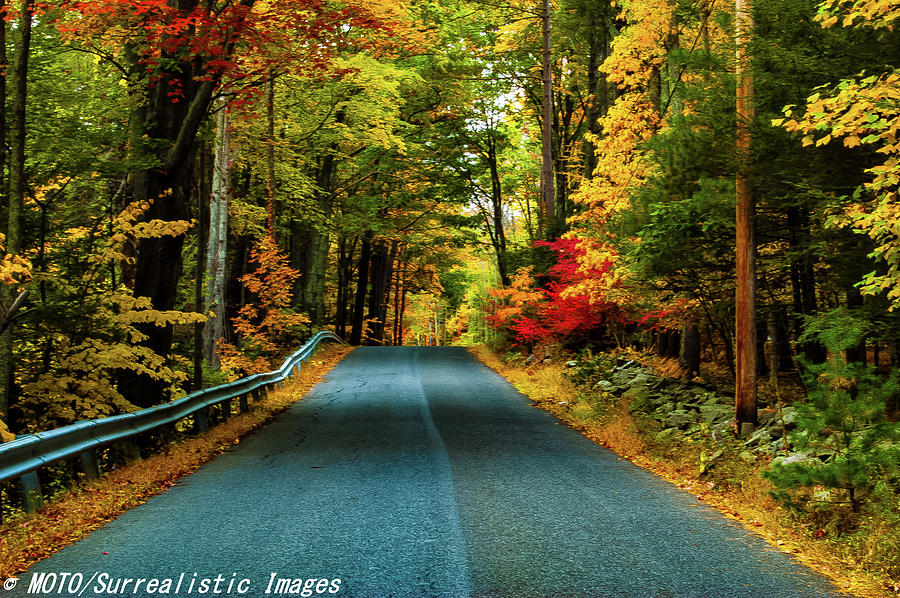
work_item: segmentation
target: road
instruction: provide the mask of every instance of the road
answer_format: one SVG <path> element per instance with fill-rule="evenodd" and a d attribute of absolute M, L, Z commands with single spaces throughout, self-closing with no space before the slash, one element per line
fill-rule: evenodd
<path fill-rule="evenodd" d="M 825 580 L 674 486 L 623 460 L 536 408 L 503 379 L 458 348 L 358 348 L 347 356 L 310 394 L 271 423 L 159 496 L 132 510 L 24 574 L 16 590 L 1 595 L 25 595 L 34 575 L 47 574 L 41 582 L 59 595 L 149 596 L 429 596 L 440 597 L 613 596 L 754 596 L 767 597 L 840 595 Z M 62 594 L 58 594 L 63 573 L 83 574 L 66 578 Z"/>

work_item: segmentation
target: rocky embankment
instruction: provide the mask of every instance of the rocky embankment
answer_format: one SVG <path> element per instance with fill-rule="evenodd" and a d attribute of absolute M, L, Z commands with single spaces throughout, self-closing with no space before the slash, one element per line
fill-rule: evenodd
<path fill-rule="evenodd" d="M 709 469 L 724 450 L 725 446 L 734 447 L 737 442 L 740 458 L 750 462 L 761 456 L 773 457 L 786 454 L 785 447 L 786 432 L 794 427 L 796 412 L 793 407 L 759 409 L 759 426 L 747 440 L 736 439 L 732 430 L 734 415 L 734 392 L 710 385 L 654 375 L 651 369 L 633 361 L 620 361 L 614 367 L 599 373 L 600 380 L 593 384 L 594 390 L 612 394 L 630 401 L 630 411 L 650 427 L 646 431 L 658 441 L 666 443 L 678 440 L 706 441 L 723 446 L 704 461 L 703 470 Z M 791 455 L 788 459 L 808 458 L 808 455 Z M 569 367 L 575 367 L 577 362 L 568 362 Z"/>

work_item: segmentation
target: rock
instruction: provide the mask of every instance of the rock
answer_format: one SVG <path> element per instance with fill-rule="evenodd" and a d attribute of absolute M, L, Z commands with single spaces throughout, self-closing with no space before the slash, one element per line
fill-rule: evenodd
<path fill-rule="evenodd" d="M 655 435 L 655 440 L 663 444 L 666 444 L 672 441 L 678 434 L 678 430 L 675 428 L 664 428 Z"/>
<path fill-rule="evenodd" d="M 748 440 L 744 442 L 744 446 L 756 446 L 760 444 L 765 439 L 766 442 L 768 442 L 770 438 L 770 432 L 768 428 L 761 428 L 754 431 Z"/>
<path fill-rule="evenodd" d="M 777 412 L 774 410 L 764 409 L 758 411 L 758 420 L 761 425 L 764 425 L 776 419 Z"/>
<path fill-rule="evenodd" d="M 626 399 L 631 400 L 635 399 L 642 395 L 649 393 L 650 389 L 645 385 L 631 385 L 626 391 L 622 393 L 622 397 Z"/>
<path fill-rule="evenodd" d="M 782 413 L 779 419 L 784 422 L 785 427 L 789 430 L 796 427 L 796 423 L 797 411 L 795 407 L 790 406 L 782 407 Z"/>
<path fill-rule="evenodd" d="M 708 424 L 712 424 L 724 420 L 730 420 L 734 415 L 734 408 L 726 405 L 715 404 L 713 405 L 701 405 L 699 409 L 701 415 L 701 419 Z"/>
<path fill-rule="evenodd" d="M 814 458 L 804 453 L 797 452 L 799 453 L 794 453 L 786 457 L 777 457 L 773 460 L 773 464 L 781 464 L 788 465 L 796 463 L 802 463 L 812 461 Z"/>
<path fill-rule="evenodd" d="M 578 362 L 576 361 L 568 361 L 565 363 L 565 367 L 568 368 L 574 368 L 578 366 Z"/>
<path fill-rule="evenodd" d="M 681 429 L 685 429 L 691 424 L 695 423 L 695 417 L 693 413 L 681 410 L 676 410 L 669 414 L 664 421 L 665 426 Z"/>
<path fill-rule="evenodd" d="M 530 354 L 525 360 L 524 363 L 525 365 L 529 365 L 537 360 L 537 358 L 534 354 Z"/>
<path fill-rule="evenodd" d="M 733 397 L 724 397 L 713 392 L 708 392 L 705 399 L 704 404 L 707 405 L 716 405 L 725 404 L 723 405 L 733 404 Z"/>

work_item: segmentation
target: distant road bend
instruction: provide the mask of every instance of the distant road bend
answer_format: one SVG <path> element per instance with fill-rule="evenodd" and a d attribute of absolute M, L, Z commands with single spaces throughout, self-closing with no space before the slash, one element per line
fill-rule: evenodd
<path fill-rule="evenodd" d="M 6 596 L 28 595 L 28 589 L 51 588 L 54 596 L 364 596 L 426 597 L 631 596 L 771 597 L 840 595 L 827 581 L 670 484 L 623 460 L 532 406 L 505 381 L 458 348 L 383 348 L 356 348 L 309 395 L 274 421 L 166 492 L 32 568 Z"/>

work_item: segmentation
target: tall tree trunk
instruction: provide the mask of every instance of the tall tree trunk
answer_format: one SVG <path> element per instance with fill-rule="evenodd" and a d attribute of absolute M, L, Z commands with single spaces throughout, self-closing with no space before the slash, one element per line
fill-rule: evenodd
<path fill-rule="evenodd" d="M 549 241 L 554 238 L 555 230 L 554 216 L 555 212 L 552 144 L 552 83 L 550 33 L 550 0 L 543 0 L 541 17 L 542 27 L 542 75 L 543 107 L 542 137 L 541 204 L 544 217 L 545 235 Z"/>
<path fill-rule="evenodd" d="M 407 301 L 408 288 L 406 282 L 407 273 L 406 269 L 408 265 L 406 262 L 403 262 L 401 272 L 401 289 L 400 306 L 398 320 L 397 340 L 396 345 L 401 347 L 403 343 L 404 327 L 404 318 Z"/>
<path fill-rule="evenodd" d="M 388 247 L 387 241 L 379 241 L 374 244 L 371 258 L 370 277 L 370 290 L 368 310 L 368 320 L 373 324 L 367 344 L 376 345 L 382 345 L 384 341 L 384 333 L 387 311 L 387 300 L 388 284 L 392 275 L 392 269 L 398 244 L 395 239 Z"/>
<path fill-rule="evenodd" d="M 599 120 L 608 110 L 608 93 L 605 74 L 599 72 L 599 66 L 607 56 L 609 41 L 608 25 L 606 16 L 595 11 L 590 11 L 588 16 L 589 20 L 588 29 L 588 58 L 587 65 L 588 91 L 590 95 L 587 105 L 586 112 L 587 130 L 591 135 L 600 136 Z M 587 180 L 593 178 L 597 163 L 596 146 L 593 141 L 586 139 L 584 143 L 584 176 Z"/>
<path fill-rule="evenodd" d="M 210 216 L 206 267 L 207 287 L 205 312 L 210 315 L 204 329 L 204 358 L 210 366 L 217 369 L 221 367 L 218 343 L 226 338 L 226 304 L 227 268 L 228 210 L 230 191 L 230 177 L 231 139 L 230 121 L 227 106 L 221 106 L 216 118 L 216 143 L 209 212 Z"/>
<path fill-rule="evenodd" d="M 816 282 L 814 264 L 809 253 L 810 235 L 809 215 L 797 207 L 787 210 L 787 220 L 789 232 L 788 242 L 794 256 L 791 260 L 789 274 L 792 288 L 794 316 L 792 320 L 793 338 L 797 339 L 803 334 L 803 322 L 802 315 L 814 315 L 818 310 L 818 302 L 816 294 Z M 809 341 L 799 346 L 799 352 L 804 355 L 805 360 L 816 364 L 825 362 L 827 349 L 818 341 Z"/>
<path fill-rule="evenodd" d="M 347 337 L 347 322 L 349 314 L 349 302 L 351 295 L 351 289 L 353 269 L 353 259 L 359 238 L 355 237 L 349 242 L 343 235 L 339 238 L 338 245 L 337 286 L 337 300 L 335 322 L 337 334 L 343 338 Z"/>
<path fill-rule="evenodd" d="M 132 47 L 125 47 L 133 83 L 130 89 L 134 106 L 130 119 L 130 158 L 140 165 L 132 173 L 132 201 L 153 201 L 150 207 L 144 214 L 144 220 L 177 221 L 190 219 L 194 148 L 198 131 L 206 117 L 221 75 L 207 69 L 203 60 L 184 61 L 164 52 L 162 77 L 150 84 L 142 55 Z M 148 298 L 156 310 L 173 310 L 176 306 L 179 280 L 183 266 L 182 253 L 185 238 L 184 234 L 175 237 L 167 236 L 139 239 L 133 277 L 133 291 L 136 296 Z M 162 400 L 166 383 L 127 373 L 118 380 L 118 388 L 129 401 L 139 407 L 147 407 Z M 168 356 L 173 340 L 173 326 L 140 325 L 147 338 L 143 345 L 160 355 Z M 201 4 L 198 0 L 170 0 L 169 5 L 187 15 Z M 234 40 L 226 43 L 219 59 L 228 59 L 233 54 Z M 240 0 L 243 7 L 251 6 L 254 0 Z"/>
<path fill-rule="evenodd" d="M 21 229 L 25 190 L 25 166 L 27 83 L 31 40 L 32 6 L 31 0 L 23 0 L 21 8 L 22 14 L 17 24 L 18 38 L 14 75 L 15 83 L 12 111 L 10 149 L 8 222 L 6 233 L 6 252 L 12 255 L 20 255 L 23 249 Z M 7 420 L 10 406 L 14 403 L 14 351 L 13 326 L 10 322 L 0 338 L 0 405 L 0 418 Z M 1 285 L 4 308 L 10 310 L 13 303 L 12 289 L 6 285 Z M 5 144 L 5 139 L 0 138 L 0 144 Z M 5 93 L 0 100 L 5 103 Z"/>
<path fill-rule="evenodd" d="M 206 203 L 210 197 L 210 178 L 207 171 L 210 163 L 207 146 L 204 142 L 199 150 L 197 175 L 198 185 L 197 218 L 198 222 L 197 233 L 197 255 L 195 267 L 194 295 L 195 311 L 205 310 L 204 293 L 203 285 L 207 250 L 209 222 L 209 212 Z M 193 371 L 193 390 L 200 390 L 203 386 L 203 373 L 204 343 L 203 334 L 206 324 L 199 322 L 194 324 Z"/>
<path fill-rule="evenodd" d="M 351 323 L 351 333 L 349 341 L 351 345 L 360 345 L 362 341 L 365 325 L 364 316 L 369 278 L 369 268 L 372 250 L 371 239 L 372 233 L 368 231 L 362 236 L 362 243 L 357 272 L 357 286 L 354 301 L 354 305 Z"/>
<path fill-rule="evenodd" d="M 499 276 L 503 287 L 507 287 L 510 282 L 507 260 L 507 242 L 503 220 L 502 189 L 500 177 L 496 144 L 493 140 L 488 140 L 486 156 L 489 168 L 491 180 L 492 224 L 493 231 L 492 240 L 497 258 Z"/>
<path fill-rule="evenodd" d="M 272 239 L 276 239 L 275 230 L 275 118 L 274 114 L 275 98 L 275 92 L 274 75 L 270 73 L 266 86 L 266 108 L 267 116 L 266 139 L 267 144 L 266 153 L 266 178 L 267 204 L 267 230 Z"/>
<path fill-rule="evenodd" d="M 735 399 L 736 417 L 741 435 L 747 435 L 757 424 L 756 386 L 757 358 L 755 303 L 755 280 L 754 201 L 749 181 L 751 138 L 750 128 L 754 117 L 753 94 L 753 84 L 746 47 L 753 27 L 750 0 L 736 0 L 736 9 L 738 82 L 737 93 L 737 149 L 738 159 L 736 225 L 736 261 L 737 279 L 736 302 L 736 382 Z"/>

